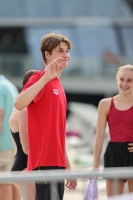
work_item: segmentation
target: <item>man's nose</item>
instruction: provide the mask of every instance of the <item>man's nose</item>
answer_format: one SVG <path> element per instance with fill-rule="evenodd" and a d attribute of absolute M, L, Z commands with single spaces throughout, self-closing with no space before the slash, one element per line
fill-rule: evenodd
<path fill-rule="evenodd" d="M 63 57 L 67 57 L 68 55 L 68 53 L 67 52 L 63 52 Z"/>

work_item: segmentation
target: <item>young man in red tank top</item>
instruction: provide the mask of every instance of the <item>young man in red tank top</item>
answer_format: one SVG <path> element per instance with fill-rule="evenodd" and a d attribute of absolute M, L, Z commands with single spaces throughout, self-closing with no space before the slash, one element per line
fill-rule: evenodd
<path fill-rule="evenodd" d="M 71 44 L 67 37 L 62 35 L 58 33 L 49 33 L 43 37 L 41 43 L 40 48 L 42 55 L 44 61 L 47 69 L 34 73 L 28 81 L 22 91 L 16 99 L 15 104 L 16 109 L 21 110 L 27 106 L 28 112 L 28 131 L 29 143 L 28 166 L 28 170 L 37 170 L 60 169 L 71 169 L 70 164 L 67 156 L 65 144 L 66 113 L 67 108 L 66 103 L 66 98 L 65 93 L 60 81 L 60 78 L 62 71 L 68 64 L 70 57 Z M 50 191 L 49 184 L 44 184 L 42 189 L 37 189 L 44 192 L 39 194 L 37 190 L 37 199 L 49 199 Z M 57 192 L 60 199 L 61 200 L 63 199 L 64 187 L 64 183 L 59 183 L 57 188 Z M 66 186 L 70 189 L 75 189 L 77 185 L 77 181 L 75 180 L 66 181 Z"/>
<path fill-rule="evenodd" d="M 97 130 L 94 145 L 94 162 L 93 169 L 99 168 L 99 164 L 100 156 L 102 149 L 104 138 L 106 126 L 107 122 L 109 127 L 110 140 L 105 152 L 104 157 L 104 167 L 133 167 L 133 65 L 126 65 L 119 68 L 116 77 L 119 92 L 115 97 L 111 98 L 102 99 L 99 104 L 98 109 Z M 113 180 L 107 178 L 106 183 L 106 188 L 107 196 L 112 196 L 118 194 L 123 194 L 124 190 L 124 185 L 126 181 L 128 181 L 129 192 L 133 192 L 133 179 L 128 179 L 124 180 L 119 178 L 118 183 L 117 191 L 113 191 L 114 188 L 113 184 Z"/>

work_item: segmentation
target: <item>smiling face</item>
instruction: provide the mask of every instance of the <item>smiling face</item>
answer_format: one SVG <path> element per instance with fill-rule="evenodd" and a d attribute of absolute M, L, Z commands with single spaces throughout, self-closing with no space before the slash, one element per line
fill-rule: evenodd
<path fill-rule="evenodd" d="M 61 63 L 62 68 L 65 68 L 67 65 L 70 58 L 69 50 L 73 49 L 72 48 L 72 45 L 69 39 L 65 36 L 59 33 L 56 33 L 52 32 L 42 37 L 42 40 L 40 46 L 40 50 L 42 54 L 43 59 L 46 65 L 47 65 L 54 60 L 53 59 L 60 57 L 62 57 L 64 58 L 64 62 Z"/>
<path fill-rule="evenodd" d="M 55 59 L 59 57 L 63 57 L 64 60 L 60 62 L 60 65 L 62 69 L 65 68 L 67 67 L 65 66 L 67 66 L 70 59 L 70 54 L 69 52 L 70 50 L 67 43 L 65 42 L 61 42 L 57 47 L 53 49 L 51 55 L 49 52 L 45 51 L 45 56 L 47 60 L 47 65 L 49 64 Z"/>
<path fill-rule="evenodd" d="M 132 94 L 133 92 L 133 73 L 132 71 L 128 69 L 125 69 L 119 72 L 117 78 L 117 82 L 120 95 L 121 94 L 125 95 Z"/>

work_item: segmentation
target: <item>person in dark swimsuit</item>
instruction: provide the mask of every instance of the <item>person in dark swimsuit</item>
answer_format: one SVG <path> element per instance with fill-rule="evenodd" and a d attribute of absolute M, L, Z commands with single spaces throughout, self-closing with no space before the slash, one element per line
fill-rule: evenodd
<path fill-rule="evenodd" d="M 18 173 L 23 172 L 24 172 L 27 166 L 28 150 L 28 143 L 27 124 L 27 108 L 23 109 L 22 111 L 18 111 L 18 110 L 14 108 L 9 119 L 10 128 L 13 140 L 14 146 L 14 156 L 11 172 L 16 171 L 18 171 Z M 34 183 L 15 183 L 15 185 L 19 188 L 21 195 L 24 200 L 34 200 L 35 198 L 35 188 Z M 24 75 L 23 79 L 23 83 L 22 85 L 24 86 L 29 78 L 36 70 L 30 70 Z M 24 189 L 25 187 L 25 191 Z"/>
<path fill-rule="evenodd" d="M 26 168 L 27 164 L 27 159 L 28 155 L 25 153 L 24 152 L 22 148 L 22 146 L 20 140 L 19 132 L 14 133 L 14 131 L 13 133 L 11 129 L 11 133 L 14 140 L 16 144 L 17 148 L 17 152 L 14 157 L 13 164 L 11 170 L 12 171 L 22 171 Z"/>
<path fill-rule="evenodd" d="M 119 92 L 116 96 L 109 98 L 102 99 L 99 104 L 98 108 L 98 112 L 97 129 L 96 136 L 94 144 L 94 162 L 93 169 L 99 168 L 99 164 L 100 156 L 102 149 L 104 138 L 106 126 L 107 122 L 109 129 L 110 140 L 107 146 L 104 156 L 104 168 L 115 167 L 133 167 L 133 65 L 125 65 L 125 66 L 121 66 L 118 70 L 116 77 Z M 117 181 L 117 191 L 114 190 L 114 182 L 110 177 L 106 179 L 106 188 L 107 196 L 112 196 L 118 194 L 124 194 L 124 185 L 127 180 L 129 191 L 129 192 L 133 192 L 133 179 L 125 178 L 126 180 L 124 180 L 120 177 Z"/>

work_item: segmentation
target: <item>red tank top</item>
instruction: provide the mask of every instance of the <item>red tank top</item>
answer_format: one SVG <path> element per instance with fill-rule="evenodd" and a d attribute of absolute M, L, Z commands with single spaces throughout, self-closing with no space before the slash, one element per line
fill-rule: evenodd
<path fill-rule="evenodd" d="M 126 110 L 117 110 L 119 109 L 115 108 L 114 101 L 113 97 L 111 100 L 111 104 L 109 112 L 107 117 L 109 129 L 110 135 L 110 141 L 113 142 L 133 142 L 133 106 L 130 108 Z"/>

